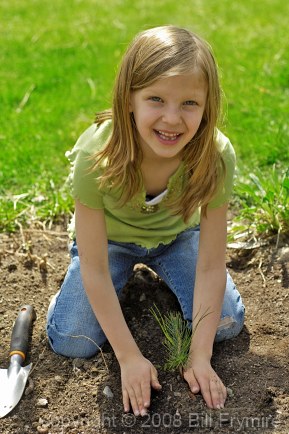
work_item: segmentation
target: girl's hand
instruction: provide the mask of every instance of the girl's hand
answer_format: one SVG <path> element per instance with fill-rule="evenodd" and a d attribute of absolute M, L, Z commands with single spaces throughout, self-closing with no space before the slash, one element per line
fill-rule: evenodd
<path fill-rule="evenodd" d="M 151 387 L 157 390 L 162 389 L 157 377 L 157 371 L 150 361 L 141 355 L 136 355 L 120 362 L 121 373 L 122 389 L 124 411 L 128 412 L 131 406 L 135 416 L 141 415 L 145 415 L 150 404 Z"/>
<path fill-rule="evenodd" d="M 186 367 L 183 372 L 184 379 L 188 382 L 191 391 L 195 394 L 201 392 L 204 399 L 208 407 L 214 409 L 219 409 L 224 408 L 225 401 L 227 396 L 227 392 L 226 388 L 221 380 L 211 366 L 210 361 L 206 357 L 200 356 L 195 356 L 190 359 Z"/>

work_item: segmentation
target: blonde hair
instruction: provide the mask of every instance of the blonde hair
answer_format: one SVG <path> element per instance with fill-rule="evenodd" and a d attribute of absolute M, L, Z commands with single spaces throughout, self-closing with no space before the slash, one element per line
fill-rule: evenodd
<path fill-rule="evenodd" d="M 207 205 L 215 194 L 224 174 L 224 164 L 217 148 L 215 139 L 216 127 L 220 111 L 220 99 L 221 93 L 216 64 L 210 48 L 207 43 L 191 31 L 173 26 L 164 26 L 143 31 L 136 36 L 128 48 L 123 58 L 115 83 L 112 109 L 99 113 L 96 119 L 97 125 L 112 118 L 112 133 L 103 150 L 96 154 L 94 167 L 105 160 L 106 168 L 100 179 L 101 187 L 108 182 L 122 189 L 122 194 L 119 205 L 121 206 L 133 197 L 141 189 L 142 181 L 140 167 L 142 159 L 142 153 L 135 124 L 130 113 L 130 96 L 132 91 L 142 89 L 150 85 L 156 80 L 167 77 L 191 73 L 197 68 L 202 71 L 208 87 L 207 99 L 202 120 L 198 130 L 194 137 L 185 147 L 183 151 L 183 160 L 185 165 L 187 178 L 182 194 L 168 205 L 174 215 L 182 215 L 186 222 L 200 205 L 206 211 Z"/>

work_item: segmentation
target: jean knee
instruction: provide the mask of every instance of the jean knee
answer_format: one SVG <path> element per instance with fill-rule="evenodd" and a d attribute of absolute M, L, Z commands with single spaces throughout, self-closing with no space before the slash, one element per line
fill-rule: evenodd
<path fill-rule="evenodd" d="M 231 339 L 235 337 L 240 333 L 242 329 L 244 324 L 245 314 L 245 309 L 243 305 L 238 309 L 238 311 L 235 316 L 227 315 L 220 319 L 215 338 L 215 342 L 220 342 L 226 340 Z"/>
<path fill-rule="evenodd" d="M 89 358 L 93 356 L 100 350 L 101 346 L 105 343 L 106 339 L 105 335 L 101 336 L 97 339 L 97 343 L 94 339 L 84 335 L 70 335 L 58 332 L 54 326 L 48 323 L 47 328 L 47 334 L 49 343 L 52 349 L 55 353 L 66 357 L 73 358 Z"/>

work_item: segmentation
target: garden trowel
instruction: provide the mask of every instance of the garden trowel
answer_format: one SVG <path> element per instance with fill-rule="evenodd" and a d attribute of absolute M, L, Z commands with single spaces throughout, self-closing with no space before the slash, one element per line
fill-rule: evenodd
<path fill-rule="evenodd" d="M 7 370 L 5 369 L 0 369 L 0 418 L 1 418 L 8 414 L 18 403 L 23 393 L 32 364 L 23 367 L 29 344 L 31 330 L 33 321 L 37 318 L 33 307 L 29 305 L 23 305 L 20 309 L 18 316 L 13 327 L 10 348 L 10 364 Z"/>

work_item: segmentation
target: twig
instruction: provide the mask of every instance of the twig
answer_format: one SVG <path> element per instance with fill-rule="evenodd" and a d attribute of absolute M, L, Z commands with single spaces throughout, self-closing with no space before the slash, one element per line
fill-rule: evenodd
<path fill-rule="evenodd" d="M 83 335 L 68 335 L 69 337 L 76 338 L 83 338 L 87 339 L 93 343 L 98 349 L 100 352 L 104 363 L 106 368 L 107 372 L 109 372 L 109 369 L 105 359 L 104 354 L 101 348 L 94 340 L 87 336 Z"/>
<path fill-rule="evenodd" d="M 36 86 L 33 83 L 29 88 L 27 92 L 25 94 L 23 98 L 18 106 L 16 110 L 17 113 L 20 113 L 24 107 L 28 102 L 30 97 Z"/>
<path fill-rule="evenodd" d="M 91 92 L 91 98 L 94 99 L 95 97 L 96 92 L 96 88 L 95 84 L 91 78 L 87 78 L 87 82 L 90 88 Z"/>
<path fill-rule="evenodd" d="M 279 245 L 280 237 L 281 230 L 281 226 L 280 225 L 278 230 L 277 237 L 275 248 L 277 250 Z"/>
<path fill-rule="evenodd" d="M 68 233 L 66 232 L 59 232 L 50 230 L 42 229 L 24 229 L 24 232 L 33 233 L 45 233 L 49 235 L 60 236 L 67 236 L 68 238 Z"/>
<path fill-rule="evenodd" d="M 266 279 L 263 272 L 261 268 L 262 266 L 262 260 L 261 258 L 258 266 L 258 268 L 259 270 L 264 283 L 264 287 L 266 287 Z"/>
<path fill-rule="evenodd" d="M 35 369 L 42 359 L 42 356 L 46 350 L 46 348 L 44 348 L 42 352 L 39 354 L 38 359 L 36 362 L 33 362 L 32 367 L 30 373 L 31 374 Z M 42 344 L 42 342 L 46 341 L 46 338 L 45 338 L 39 343 Z"/>
<path fill-rule="evenodd" d="M 23 245 L 27 244 L 26 243 L 25 236 L 24 238 L 23 228 L 20 222 L 16 219 L 15 222 L 15 224 L 19 226 L 20 233 L 22 240 Z"/>

